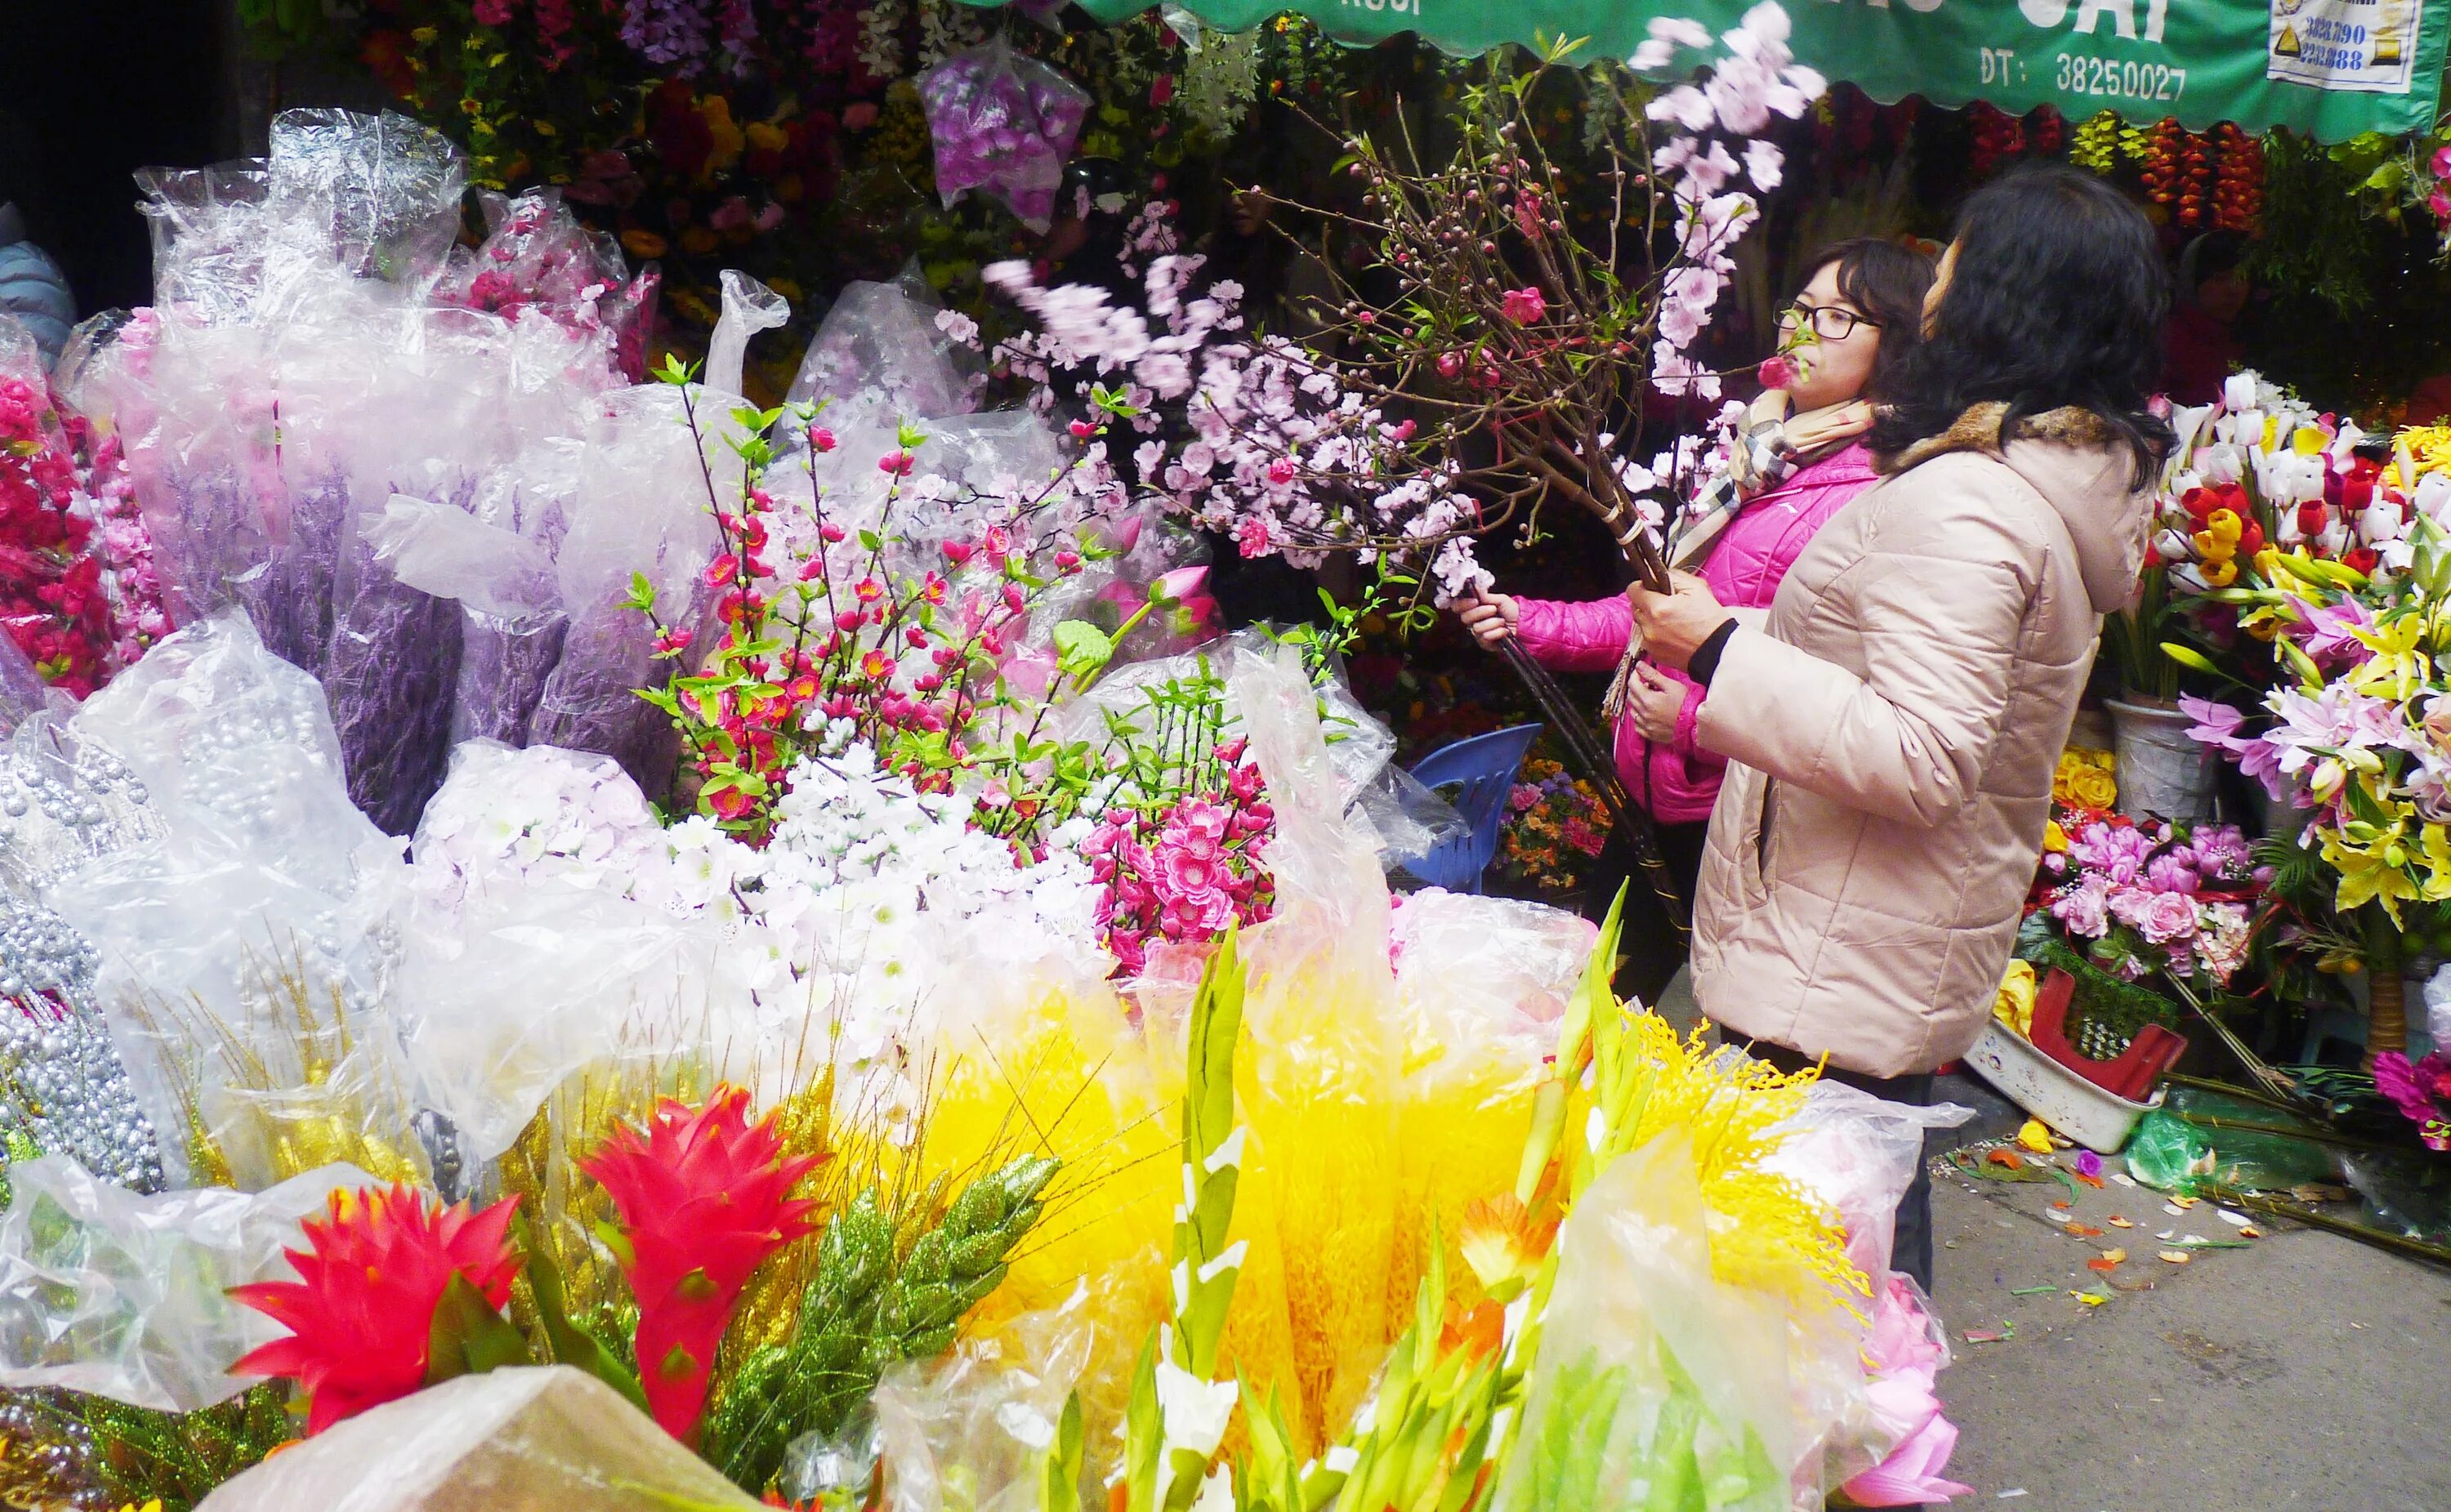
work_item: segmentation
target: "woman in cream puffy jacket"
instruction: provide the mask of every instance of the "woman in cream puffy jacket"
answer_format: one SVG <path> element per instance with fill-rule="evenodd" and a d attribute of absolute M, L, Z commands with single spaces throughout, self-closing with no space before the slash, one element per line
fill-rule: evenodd
<path fill-rule="evenodd" d="M 2145 493 L 2169 445 L 2169 429 L 2147 407 L 2168 293 L 2151 230 L 2140 212 L 2099 178 L 2061 167 L 2034 167 L 1998 179 L 1970 201 L 1928 302 L 1925 341 L 1873 396 L 1880 415 L 1868 440 L 1887 479 L 1838 512 L 1797 560 L 1766 614 L 1722 607 L 1697 579 L 1679 578 L 1675 594 L 1630 596 L 1651 652 L 1704 687 L 1696 738 L 1731 763 L 1713 815 L 1696 913 L 1693 976 L 1700 1009 L 1730 1034 L 1785 1065 L 1827 1059 L 1833 1072 L 1898 1101 L 1928 1100 L 1932 1069 L 1961 1054 L 1977 1035 L 2006 965 L 2047 819 L 2052 772 L 2087 679 L 2103 615 L 2128 597 L 2146 542 Z M 1931 1284 L 1928 1185 L 1921 1180 L 1899 1213 L 1896 1267 Z"/>

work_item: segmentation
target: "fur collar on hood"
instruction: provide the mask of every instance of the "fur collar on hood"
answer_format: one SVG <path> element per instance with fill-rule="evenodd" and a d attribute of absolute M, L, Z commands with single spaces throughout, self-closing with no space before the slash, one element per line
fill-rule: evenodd
<path fill-rule="evenodd" d="M 2001 427 L 2010 406 L 2004 402 L 1988 402 L 1970 406 L 1945 432 L 1917 441 L 1899 453 L 1875 458 L 1880 473 L 1895 475 L 1941 454 L 1971 451 L 2000 455 L 2007 440 L 2033 440 L 2087 448 L 2110 448 L 2120 440 L 2113 428 L 2097 414 L 2077 406 L 2066 406 L 2023 418 L 2005 439 Z"/>

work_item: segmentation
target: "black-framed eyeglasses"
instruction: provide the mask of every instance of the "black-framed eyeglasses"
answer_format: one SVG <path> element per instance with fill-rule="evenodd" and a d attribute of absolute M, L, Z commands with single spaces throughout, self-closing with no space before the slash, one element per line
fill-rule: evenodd
<path fill-rule="evenodd" d="M 1816 336 L 1823 341 L 1837 342 L 1846 340 L 1859 324 L 1878 329 L 1880 323 L 1852 310 L 1837 306 L 1810 306 L 1799 302 L 1791 304 L 1779 311 L 1776 318 L 1779 328 L 1784 331 L 1796 329 L 1809 324 Z"/>

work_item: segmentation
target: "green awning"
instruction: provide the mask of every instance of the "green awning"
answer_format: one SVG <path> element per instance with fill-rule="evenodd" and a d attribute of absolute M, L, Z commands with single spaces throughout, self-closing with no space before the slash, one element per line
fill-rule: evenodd
<path fill-rule="evenodd" d="M 2174 116 L 2193 130 L 2228 119 L 2254 132 L 2279 126 L 2335 142 L 2371 130 L 2395 135 L 2434 126 L 2451 21 L 2451 0 L 1790 0 L 1795 59 L 1886 102 L 1915 94 L 1951 108 L 1981 99 L 2016 114 L 2049 103 L 2075 122 L 2108 108 L 2138 122 Z M 1689 16 L 1718 31 L 1735 25 L 1751 0 L 1184 0 L 1189 12 L 1223 30 L 1243 31 L 1288 10 L 1307 15 L 1337 39 L 1363 45 L 1410 30 L 1446 50 L 1468 54 L 1539 37 L 1588 37 L 1584 56 L 1630 56 L 1655 15 Z M 1095 18 L 1111 23 L 1150 8 L 1155 0 L 1075 0 Z"/>

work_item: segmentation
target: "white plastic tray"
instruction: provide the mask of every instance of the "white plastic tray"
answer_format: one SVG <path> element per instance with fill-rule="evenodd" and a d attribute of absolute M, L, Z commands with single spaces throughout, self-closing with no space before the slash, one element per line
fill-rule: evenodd
<path fill-rule="evenodd" d="M 1965 1064 L 2008 1097 L 2067 1137 L 2104 1155 L 2117 1154 L 2145 1112 L 2161 1104 L 2163 1093 L 2157 1090 L 2150 1102 L 2129 1102 L 2097 1086 L 2058 1063 L 1993 1019 L 1987 1022 L 1981 1036 L 1964 1057 Z"/>

